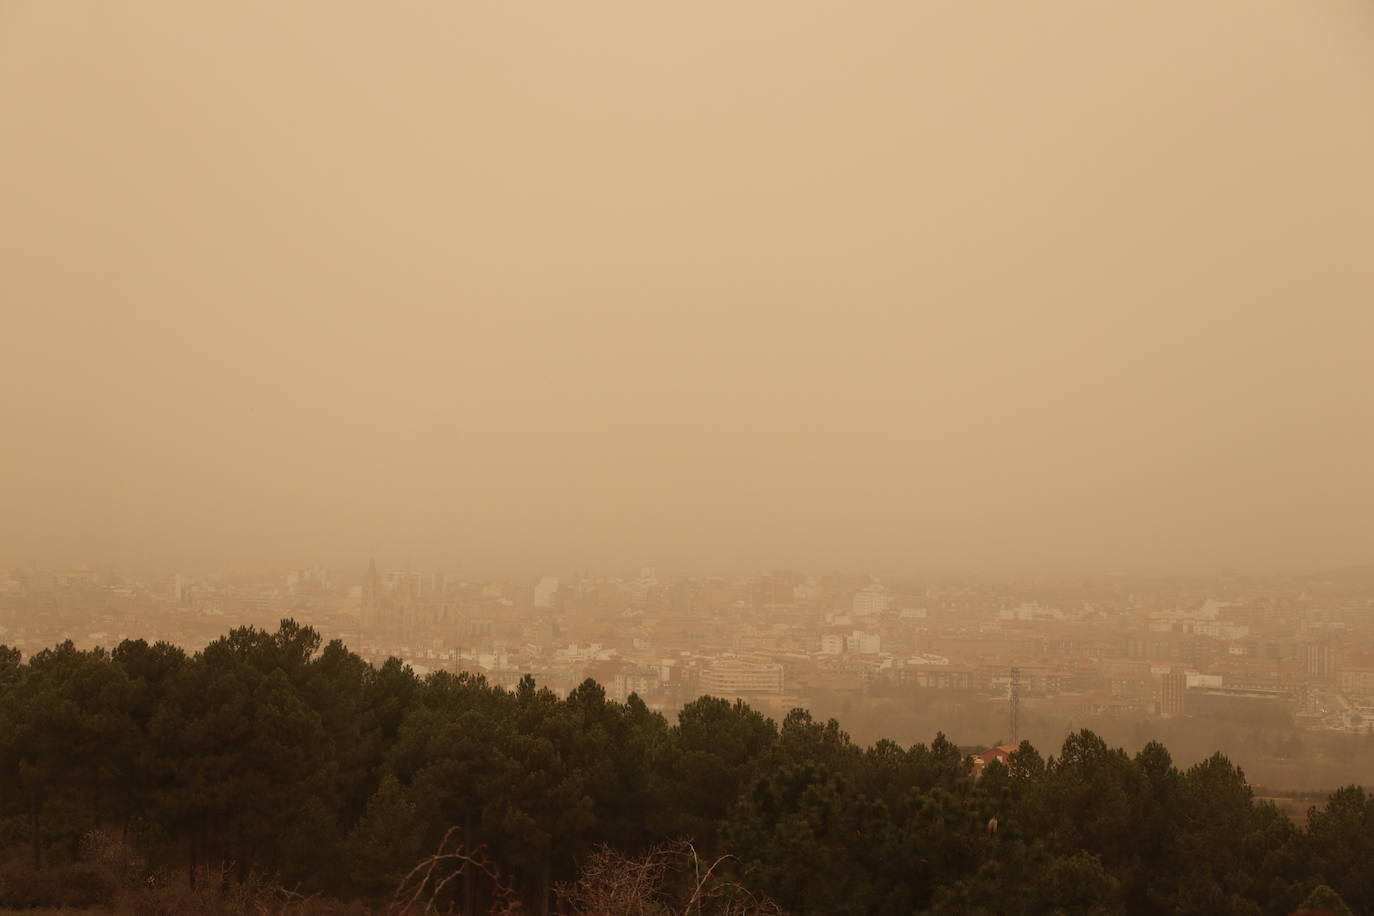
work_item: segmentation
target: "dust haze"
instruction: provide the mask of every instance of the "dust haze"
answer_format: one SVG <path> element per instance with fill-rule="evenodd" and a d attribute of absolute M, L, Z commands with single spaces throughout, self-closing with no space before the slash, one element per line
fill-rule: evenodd
<path fill-rule="evenodd" d="M 470 570 L 612 567 L 940 570 L 1302 570 L 1368 562 L 1374 542 L 1371 340 L 1374 332 L 1374 17 L 1364 3 L 1194 2 L 633 4 L 47 2 L 0 2 L 0 422 L 0 561 L 192 566 L 331 562 L 360 572 L 369 556 Z"/>

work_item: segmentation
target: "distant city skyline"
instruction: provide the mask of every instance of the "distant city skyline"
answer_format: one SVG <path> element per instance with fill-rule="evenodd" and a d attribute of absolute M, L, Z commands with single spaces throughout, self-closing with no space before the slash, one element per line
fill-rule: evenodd
<path fill-rule="evenodd" d="M 1302 576 L 1249 577 L 1222 572 L 1188 577 L 906 576 L 777 569 L 738 574 L 682 573 L 660 565 L 618 571 L 486 577 L 389 563 L 386 557 L 363 568 L 298 567 L 135 576 L 68 568 L 0 570 L 0 642 L 28 656 L 59 643 L 111 650 L 127 641 L 165 641 L 193 652 L 237 626 L 271 630 L 287 617 L 345 645 L 374 667 L 395 658 L 420 675 L 468 672 L 510 689 L 528 675 L 561 696 L 592 677 L 617 701 L 635 694 L 653 709 L 670 714 L 701 693 L 730 699 L 739 695 L 778 720 L 795 706 L 840 711 L 866 739 L 912 736 L 956 707 L 962 711 L 946 725 L 966 742 L 993 743 L 1025 727 L 1042 739 L 1085 719 L 1101 729 L 1172 729 L 1190 737 L 1174 745 L 1202 751 L 1218 722 L 1246 723 L 1262 730 L 1249 741 L 1227 739 L 1243 760 L 1293 786 L 1337 777 L 1315 757 L 1309 774 L 1292 770 L 1305 736 L 1324 743 L 1355 740 L 1374 726 L 1374 565 Z"/>

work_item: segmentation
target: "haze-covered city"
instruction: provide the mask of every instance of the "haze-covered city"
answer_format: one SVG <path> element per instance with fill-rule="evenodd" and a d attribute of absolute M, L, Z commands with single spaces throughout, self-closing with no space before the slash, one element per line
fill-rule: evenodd
<path fill-rule="evenodd" d="M 0 916 L 1154 916 L 1346 916 L 1374 913 L 1374 10 L 1368 0 L 942 0 L 528 3 L 0 0 Z"/>
<path fill-rule="evenodd" d="M 1303 791 L 1365 776 L 1365 753 L 1374 741 L 1374 568 L 1360 567 L 1289 576 L 1096 577 L 1045 579 L 950 576 L 924 581 L 908 577 L 766 571 L 746 576 L 669 575 L 649 566 L 617 575 L 585 573 L 491 580 L 373 563 L 364 570 L 301 569 L 132 577 L 89 569 L 14 569 L 0 591 L 0 641 L 27 653 L 64 641 L 111 649 L 125 639 L 164 640 L 193 653 L 238 625 L 271 629 L 288 617 L 344 644 L 378 667 L 394 657 L 423 677 L 435 671 L 470 672 L 512 690 L 526 674 L 561 696 L 591 677 L 619 702 L 633 694 L 670 718 L 701 694 L 743 701 L 779 720 L 797 706 L 840 719 L 857 740 L 909 743 L 941 728 L 968 747 L 1014 744 L 1027 737 L 1048 746 L 1083 726 L 1132 746 L 1161 738 L 1185 760 L 1224 747 L 1266 788 Z"/>

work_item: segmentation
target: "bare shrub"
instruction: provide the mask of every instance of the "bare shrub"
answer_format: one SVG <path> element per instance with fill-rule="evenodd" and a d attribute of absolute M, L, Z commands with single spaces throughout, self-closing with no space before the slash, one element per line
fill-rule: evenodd
<path fill-rule="evenodd" d="M 488 912 L 492 914 L 516 914 L 520 912 L 519 900 L 509 881 L 503 877 L 499 868 L 481 848 L 470 850 L 460 844 L 449 847 L 459 827 L 452 827 L 445 834 L 434 854 L 416 865 L 401 881 L 386 912 L 390 916 L 439 913 L 445 891 L 470 868 L 491 882 L 493 904 Z M 443 912 L 452 912 L 454 907 L 450 904 Z"/>
<path fill-rule="evenodd" d="M 655 846 L 640 858 L 631 858 L 609 847 L 600 847 L 584 863 L 575 882 L 558 884 L 556 891 L 561 905 L 580 916 L 781 916 L 782 910 L 770 900 L 758 898 L 738 884 L 721 878 L 718 872 L 729 857 L 721 857 L 708 864 L 702 861 L 690 841 Z"/>

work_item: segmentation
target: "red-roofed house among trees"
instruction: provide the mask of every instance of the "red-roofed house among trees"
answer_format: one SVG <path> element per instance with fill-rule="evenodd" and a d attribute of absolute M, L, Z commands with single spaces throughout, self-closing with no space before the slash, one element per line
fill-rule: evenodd
<path fill-rule="evenodd" d="M 988 764 L 996 760 L 1004 766 L 1010 767 L 1010 757 L 1019 750 L 1019 745 L 998 745 L 973 756 L 972 769 L 972 774 L 976 779 Z"/>

